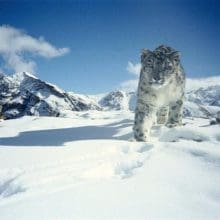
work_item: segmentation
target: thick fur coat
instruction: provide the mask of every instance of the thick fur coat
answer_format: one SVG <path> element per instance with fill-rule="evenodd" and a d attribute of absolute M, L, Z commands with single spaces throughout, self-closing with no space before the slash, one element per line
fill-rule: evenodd
<path fill-rule="evenodd" d="M 144 49 L 141 55 L 141 69 L 138 88 L 137 95 L 137 102 L 135 112 L 135 118 L 133 130 L 134 132 L 134 138 L 138 141 L 147 141 L 150 133 L 151 128 L 154 123 L 164 124 L 169 127 L 177 126 L 182 124 L 182 110 L 184 97 L 185 83 L 185 74 L 180 62 L 180 56 L 179 52 L 167 46 L 161 45 L 153 51 L 148 50 Z"/>

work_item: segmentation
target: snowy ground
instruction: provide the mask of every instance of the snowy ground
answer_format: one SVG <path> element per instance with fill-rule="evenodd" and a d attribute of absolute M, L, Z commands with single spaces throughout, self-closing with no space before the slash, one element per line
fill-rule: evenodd
<path fill-rule="evenodd" d="M 20 119 L 0 122 L 0 220 L 30 220 L 34 219 L 38 220 L 107 219 L 144 219 L 220 219 L 220 125 L 209 126 L 209 121 L 204 119 L 185 119 L 186 126 L 170 129 L 163 127 L 155 126 L 152 131 L 150 143 L 139 143 L 131 141 L 132 133 L 133 114 L 129 112 L 98 112 L 76 113 L 71 119 L 63 118 L 24 117 Z"/>

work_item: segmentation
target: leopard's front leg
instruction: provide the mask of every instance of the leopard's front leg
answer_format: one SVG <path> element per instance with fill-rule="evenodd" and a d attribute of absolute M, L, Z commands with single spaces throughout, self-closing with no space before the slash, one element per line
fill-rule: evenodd
<path fill-rule="evenodd" d="M 147 141 L 149 137 L 151 128 L 154 121 L 155 120 L 156 112 L 154 107 L 148 104 L 145 104 L 142 100 L 138 100 L 137 105 L 135 112 L 135 120 L 133 129 L 134 133 L 134 138 L 138 141 Z"/>
<path fill-rule="evenodd" d="M 173 127 L 177 126 L 182 125 L 182 116 L 183 104 L 183 100 L 181 99 L 177 100 L 176 102 L 172 103 L 171 104 L 169 107 L 169 111 L 168 120 L 166 124 L 167 127 Z"/>

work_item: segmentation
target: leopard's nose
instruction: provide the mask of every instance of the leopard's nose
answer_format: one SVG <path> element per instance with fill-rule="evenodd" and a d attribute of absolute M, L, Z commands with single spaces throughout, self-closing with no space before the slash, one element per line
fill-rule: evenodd
<path fill-rule="evenodd" d="M 160 79 L 160 78 L 159 74 L 157 74 L 153 76 L 153 78 L 155 81 L 159 81 Z"/>

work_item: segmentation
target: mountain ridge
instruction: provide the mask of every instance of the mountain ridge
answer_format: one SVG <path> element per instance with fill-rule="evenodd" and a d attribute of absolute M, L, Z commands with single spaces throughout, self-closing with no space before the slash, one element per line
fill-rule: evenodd
<path fill-rule="evenodd" d="M 136 102 L 136 91 L 127 92 L 120 90 L 116 90 L 105 94 L 89 95 L 77 94 L 73 92 L 66 92 L 55 85 L 44 81 L 29 73 L 25 72 L 17 73 L 11 76 L 0 74 L 0 104 L 2 107 L 2 113 L 6 119 L 10 119 L 20 117 L 26 115 L 65 117 L 67 112 L 85 111 L 94 110 L 102 111 L 117 110 L 134 111 Z M 214 117 L 220 109 L 220 77 L 213 77 L 205 79 L 201 84 L 201 79 L 197 79 L 201 86 L 193 88 L 192 85 L 188 86 L 186 90 L 186 100 L 184 106 L 184 117 L 199 117 L 210 118 Z M 192 80 L 196 83 L 196 79 Z"/>

